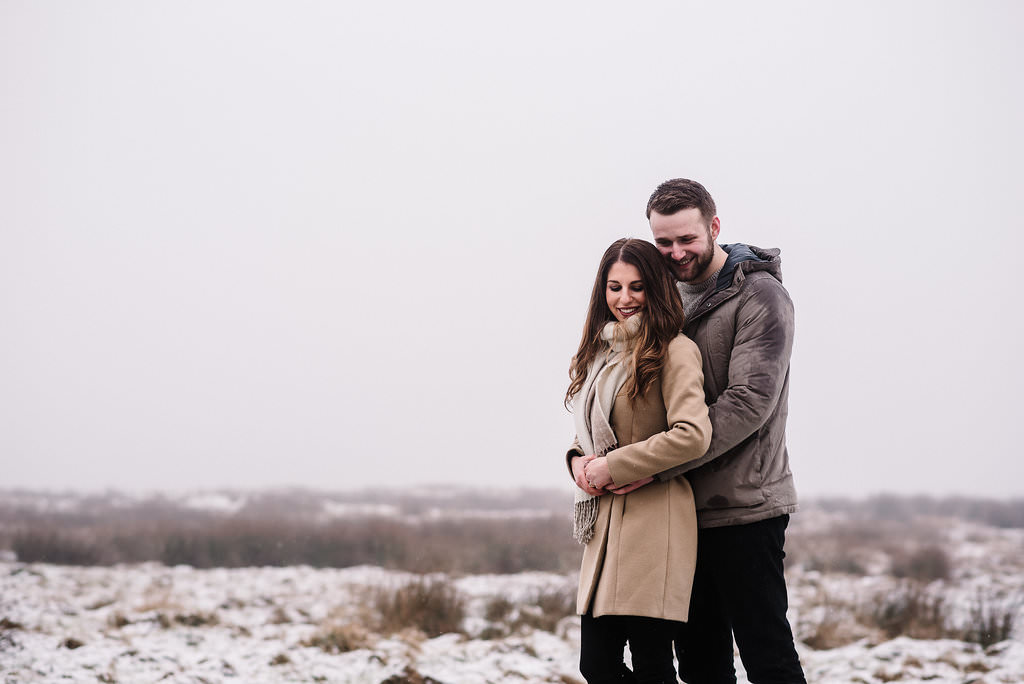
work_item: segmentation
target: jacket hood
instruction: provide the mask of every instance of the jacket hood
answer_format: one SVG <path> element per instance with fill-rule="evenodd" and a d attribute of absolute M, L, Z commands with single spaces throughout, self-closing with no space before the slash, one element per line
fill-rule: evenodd
<path fill-rule="evenodd" d="M 719 291 L 733 283 L 738 268 L 744 274 L 756 271 L 766 271 L 782 283 L 780 250 L 776 248 L 767 249 L 740 243 L 733 243 L 720 245 L 728 256 L 716 280 L 715 290 Z"/>

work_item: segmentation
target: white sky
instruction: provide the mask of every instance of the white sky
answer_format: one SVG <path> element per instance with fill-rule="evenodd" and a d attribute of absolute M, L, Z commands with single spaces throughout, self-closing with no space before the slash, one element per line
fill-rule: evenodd
<path fill-rule="evenodd" d="M 800 493 L 860 495 L 877 492 L 1023 495 L 1020 296 L 1024 293 L 1014 263 L 1024 247 L 1019 202 L 1024 186 L 1023 3 L 990 1 L 724 2 L 430 2 L 49 2 L 1 0 L 0 13 L 0 487 L 166 489 L 300 485 L 329 489 L 437 483 L 564 486 L 563 452 L 573 429 L 561 401 L 599 255 L 618 236 L 650 237 L 643 210 L 650 191 L 665 178 L 687 176 L 704 182 L 719 204 L 723 240 L 782 248 L 785 280 L 798 308 L 788 432 L 791 460 Z"/>

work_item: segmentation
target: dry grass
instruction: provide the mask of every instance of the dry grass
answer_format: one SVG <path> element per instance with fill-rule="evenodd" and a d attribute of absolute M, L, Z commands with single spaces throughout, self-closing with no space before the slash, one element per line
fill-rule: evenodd
<path fill-rule="evenodd" d="M 421 578 L 396 589 L 378 589 L 374 598 L 373 605 L 376 611 L 377 628 L 384 634 L 394 634 L 410 627 L 418 629 L 430 638 L 446 633 L 462 633 L 461 624 L 466 614 L 465 601 L 447 580 Z"/>
<path fill-rule="evenodd" d="M 325 652 L 339 654 L 371 646 L 370 634 L 361 626 L 350 623 L 338 623 L 327 626 L 302 643 L 303 646 L 319 648 Z"/>
<path fill-rule="evenodd" d="M 315 567 L 343 567 L 373 565 L 416 572 L 511 573 L 531 570 L 569 571 L 578 564 L 579 549 L 571 538 L 564 517 L 506 520 L 431 521 L 415 524 L 386 519 L 329 522 L 231 517 L 209 514 L 205 518 L 141 523 L 125 515 L 118 518 L 59 524 L 51 520 L 21 523 L 8 542 L 20 561 L 75 565 L 103 565 L 157 561 L 169 566 L 188 565 L 199 568 L 309 565 Z"/>
<path fill-rule="evenodd" d="M 868 521 L 860 520 L 836 522 L 825 529 L 803 532 L 797 524 L 787 537 L 787 564 L 799 563 L 807 570 L 829 573 L 841 573 L 859 576 L 884 573 L 897 577 L 928 581 L 950 578 L 952 565 L 949 556 L 943 548 L 945 526 L 933 519 L 915 519 L 908 521 Z"/>
<path fill-rule="evenodd" d="M 877 679 L 882 682 L 898 681 L 905 678 L 905 674 L 901 671 L 893 672 L 889 672 L 880 668 L 872 675 Z"/>
<path fill-rule="evenodd" d="M 107 622 L 108 626 L 115 629 L 119 629 L 131 624 L 133 623 L 130 620 L 120 612 L 115 612 L 108 615 Z"/>
<path fill-rule="evenodd" d="M 381 684 L 444 684 L 430 677 L 421 674 L 407 665 L 402 673 L 391 676 L 381 682 Z"/>
<path fill-rule="evenodd" d="M 847 645 L 863 638 L 875 636 L 876 631 L 857 620 L 855 607 L 830 595 L 824 588 L 818 587 L 817 594 L 810 602 L 807 610 L 801 612 L 800 622 L 795 625 L 796 632 L 803 643 L 816 650 L 826 650 Z"/>
<path fill-rule="evenodd" d="M 950 578 L 952 565 L 948 555 L 944 549 L 938 546 L 932 545 L 909 551 L 898 549 L 891 551 L 891 575 L 900 578 L 909 578 L 926 582 L 937 580 L 946 580 Z"/>
<path fill-rule="evenodd" d="M 575 614 L 576 602 L 576 592 L 574 587 L 557 590 L 550 590 L 542 591 L 532 598 L 528 605 L 520 606 L 518 618 L 510 626 L 513 632 L 524 626 L 543 631 L 554 632 L 557 624 L 564 618 Z"/>
<path fill-rule="evenodd" d="M 496 596 L 489 600 L 485 607 L 484 616 L 488 621 L 495 622 L 504 620 L 512 611 L 515 607 L 513 603 L 503 596 Z"/>
<path fill-rule="evenodd" d="M 816 651 L 837 648 L 865 638 L 875 642 L 902 636 L 918 639 L 953 639 L 978 644 L 985 648 L 1013 637 L 1016 617 L 1024 603 L 1024 597 L 992 597 L 979 592 L 972 602 L 966 616 L 945 598 L 943 583 L 925 583 L 907 578 L 891 586 L 887 583 L 865 597 L 836 599 L 819 587 L 817 596 L 807 600 L 794 629 L 801 641 Z M 920 663 L 909 661 L 904 665 L 920 667 Z"/>
<path fill-rule="evenodd" d="M 209 613 L 189 613 L 187 614 L 176 614 L 173 618 L 174 623 L 182 626 L 191 627 L 214 626 L 219 624 L 219 619 L 215 614 Z"/>
<path fill-rule="evenodd" d="M 1022 604 L 1021 599 L 996 600 L 979 593 L 973 601 L 966 621 L 954 622 L 952 606 L 940 595 L 917 581 L 905 580 L 895 591 L 877 595 L 873 600 L 861 606 L 855 618 L 861 623 L 879 629 L 888 638 L 903 636 L 920 639 L 955 639 L 987 647 L 1008 639 L 1013 635 L 1015 618 Z"/>
<path fill-rule="evenodd" d="M 163 613 L 183 610 L 182 606 L 172 598 L 173 586 L 169 580 L 162 578 L 157 578 L 151 582 L 145 591 L 142 601 L 135 606 L 134 611 L 143 613 L 156 611 Z"/>
<path fill-rule="evenodd" d="M 813 632 L 802 639 L 803 643 L 815 650 L 826 650 L 841 647 L 854 642 L 864 637 L 868 631 L 865 627 L 855 620 L 849 619 L 848 613 L 832 610 L 826 610 L 825 617 L 815 625 Z"/>
<path fill-rule="evenodd" d="M 861 607 L 859 618 L 863 623 L 879 628 L 887 637 L 892 638 L 902 635 L 922 639 L 939 639 L 949 635 L 946 603 L 942 597 L 928 592 L 922 585 L 913 581 L 904 581 L 894 592 L 876 596 L 873 602 Z"/>
<path fill-rule="evenodd" d="M 575 615 L 576 595 L 575 587 L 568 587 L 561 589 L 541 590 L 522 604 L 515 604 L 500 596 L 492 598 L 485 606 L 484 617 L 492 624 L 476 636 L 483 639 L 498 639 L 523 630 L 540 630 L 554 633 L 559 622 L 566 617 Z"/>
<path fill-rule="evenodd" d="M 979 644 L 984 648 L 1008 639 L 1012 636 L 1016 616 L 1024 602 L 1024 597 L 1019 596 L 1011 599 L 999 602 L 987 597 L 979 592 L 971 603 L 969 622 L 955 635 L 962 640 Z"/>
<path fill-rule="evenodd" d="M 0 492 L 0 550 L 12 549 L 20 561 L 83 565 L 104 565 L 150 561 L 206 567 L 288 566 L 343 567 L 366 564 L 421 573 L 512 573 L 529 570 L 570 572 L 579 565 L 579 549 L 568 534 L 566 493 L 549 489 L 504 497 L 492 493 L 467 491 L 443 497 L 386 491 L 334 494 L 303 491 L 282 491 L 244 494 L 246 502 L 234 515 L 191 509 L 158 497 L 145 501 L 117 500 L 116 496 L 77 497 L 75 511 L 60 513 L 64 498 L 40 493 Z M 808 569 L 857 575 L 891 572 L 896 576 L 924 580 L 948 577 L 949 565 L 942 552 L 943 527 L 927 516 L 956 516 L 1000 526 L 1024 525 L 1024 501 L 998 502 L 972 499 L 880 496 L 863 501 L 823 500 L 809 503 L 808 508 L 844 513 L 850 520 L 825 531 L 803 533 L 794 524 L 787 545 L 788 564 L 798 562 Z M 524 508 L 552 511 L 549 516 L 529 519 L 435 519 L 421 517 L 417 523 L 404 522 L 405 518 L 354 517 L 324 521 L 324 506 L 340 503 L 386 505 L 406 516 L 417 516 L 437 507 L 446 510 Z"/>

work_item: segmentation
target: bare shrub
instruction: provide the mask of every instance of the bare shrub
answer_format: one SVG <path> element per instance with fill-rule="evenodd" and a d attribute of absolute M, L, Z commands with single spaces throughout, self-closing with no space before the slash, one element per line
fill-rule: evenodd
<path fill-rule="evenodd" d="M 511 612 L 514 607 L 513 603 L 503 596 L 495 596 L 487 602 L 484 613 L 484 617 L 489 621 L 494 622 L 502 620 Z"/>
<path fill-rule="evenodd" d="M 558 622 L 564 618 L 575 614 L 576 604 L 576 587 L 559 589 L 541 590 L 526 605 L 520 605 L 516 617 L 510 625 L 511 630 L 515 631 L 525 626 L 534 629 L 550 632 L 554 632 Z"/>
<path fill-rule="evenodd" d="M 987 597 L 979 591 L 971 603 L 967 620 L 954 626 L 950 618 L 950 608 L 941 596 L 928 593 L 918 582 L 908 581 L 903 584 L 898 591 L 891 595 L 878 597 L 874 603 L 861 612 L 861 619 L 870 622 L 882 630 L 890 638 L 901 635 L 922 639 L 950 638 L 978 644 L 985 648 L 1011 638 L 1016 618 L 1023 602 L 1020 597 L 1007 600 L 1001 600 Z"/>
<path fill-rule="evenodd" d="M 893 672 L 888 672 L 882 668 L 874 672 L 873 677 L 882 682 L 898 681 L 904 679 L 905 676 L 903 672 L 899 671 Z"/>
<path fill-rule="evenodd" d="M 979 591 L 972 602 L 969 613 L 969 620 L 957 636 L 962 640 L 979 644 L 984 648 L 1009 639 L 1012 634 L 1017 613 L 1022 605 L 1022 601 L 1020 597 L 1007 601 L 999 602 L 986 597 Z"/>
<path fill-rule="evenodd" d="M 328 653 L 337 654 L 359 649 L 369 646 L 369 634 L 363 627 L 350 623 L 330 624 L 302 643 L 303 646 L 319 648 Z"/>
<path fill-rule="evenodd" d="M 862 624 L 855 618 L 853 606 L 843 599 L 838 599 L 830 595 L 823 587 L 819 587 L 817 593 L 809 608 L 800 612 L 798 621 L 795 626 L 798 637 L 803 643 L 815 650 L 826 650 L 844 646 L 866 637 L 874 636 L 875 630 Z"/>
<path fill-rule="evenodd" d="M 532 601 L 546 614 L 560 618 L 575 614 L 577 593 L 575 586 L 568 586 L 559 589 L 541 590 Z"/>
<path fill-rule="evenodd" d="M 869 574 L 869 567 L 878 565 L 877 559 L 880 553 L 880 535 L 889 533 L 877 525 L 866 525 L 858 521 L 834 523 L 822 531 L 805 532 L 795 527 L 787 542 L 787 566 L 799 561 L 806 570 L 828 573 L 841 573 L 859 576 Z"/>
<path fill-rule="evenodd" d="M 973 661 L 963 666 L 963 671 L 966 673 L 978 672 L 983 674 L 991 671 L 994 668 L 981 661 Z"/>
<path fill-rule="evenodd" d="M 290 618 L 281 606 L 276 606 L 268 622 L 273 625 L 278 625 L 287 624 L 291 622 Z"/>
<path fill-rule="evenodd" d="M 95 565 L 101 561 L 101 555 L 94 540 L 90 539 L 88 533 L 80 530 L 60 530 L 49 527 L 27 530 L 14 535 L 11 546 L 20 561 L 30 563 L 39 562 L 75 565 Z"/>
<path fill-rule="evenodd" d="M 219 620 L 215 614 L 207 613 L 192 613 L 190 614 L 176 614 L 173 619 L 175 623 L 184 626 L 190 627 L 213 626 L 219 624 Z"/>
<path fill-rule="evenodd" d="M 18 644 L 12 633 L 16 630 L 24 630 L 23 625 L 4 616 L 0 621 L 0 652 L 7 648 L 16 648 Z"/>
<path fill-rule="evenodd" d="M 802 642 L 814 650 L 826 650 L 840 647 L 849 644 L 856 640 L 848 637 L 845 628 L 846 623 L 835 614 L 827 612 L 823 619 L 816 626 L 812 633 L 802 638 Z"/>
<path fill-rule="evenodd" d="M 130 620 L 120 612 L 113 612 L 107 618 L 107 623 L 111 628 L 119 629 L 131 624 L 132 624 Z"/>
<path fill-rule="evenodd" d="M 508 630 L 502 627 L 488 626 L 475 635 L 475 638 L 483 640 L 492 640 L 501 639 L 508 636 Z"/>
<path fill-rule="evenodd" d="M 892 553 L 892 562 L 891 573 L 897 578 L 909 578 L 925 582 L 950 579 L 951 573 L 951 562 L 945 550 L 937 546 L 927 546 L 910 552 L 900 551 Z"/>
<path fill-rule="evenodd" d="M 158 611 L 161 615 L 166 612 L 177 610 L 181 610 L 181 606 L 172 599 L 173 584 L 169 577 L 155 577 L 146 589 L 141 602 L 136 605 L 135 610 L 139 612 L 149 612 Z M 164 619 L 170 620 L 164 615 Z"/>
<path fill-rule="evenodd" d="M 934 639 L 943 638 L 949 635 L 946 604 L 941 596 L 929 594 L 918 582 L 903 582 L 896 591 L 889 595 L 877 596 L 872 603 L 861 608 L 860 615 L 861 621 L 881 629 L 889 639 L 901 635 L 922 639 Z"/>
<path fill-rule="evenodd" d="M 443 684 L 440 682 L 430 677 L 421 674 L 407 665 L 402 673 L 393 675 L 382 681 L 381 684 Z"/>
<path fill-rule="evenodd" d="M 378 626 L 383 633 L 393 634 L 409 627 L 416 627 L 429 637 L 435 637 L 445 633 L 461 632 L 461 624 L 465 616 L 465 601 L 447 580 L 421 578 L 396 589 L 390 590 L 383 588 L 377 590 L 374 603 L 377 612 Z"/>

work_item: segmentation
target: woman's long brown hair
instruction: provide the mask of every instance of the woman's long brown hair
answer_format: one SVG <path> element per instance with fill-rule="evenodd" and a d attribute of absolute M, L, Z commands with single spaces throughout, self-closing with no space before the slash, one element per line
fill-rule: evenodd
<path fill-rule="evenodd" d="M 603 255 L 593 287 L 581 342 L 569 369 L 570 382 L 565 398 L 565 405 L 569 407 L 571 400 L 581 389 L 590 366 L 604 343 L 601 339 L 601 333 L 607 321 L 616 320 L 607 303 L 605 290 L 609 271 L 612 265 L 619 261 L 637 267 L 644 285 L 645 301 L 633 356 L 634 373 L 629 385 L 628 396 L 631 402 L 643 395 L 659 375 L 664 364 L 665 351 L 670 341 L 676 337 L 683 327 L 684 317 L 682 302 L 673 277 L 657 247 L 643 240 L 623 238 L 613 243 Z"/>

